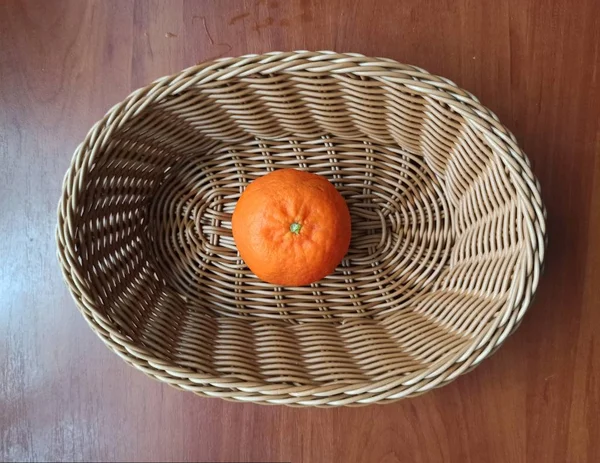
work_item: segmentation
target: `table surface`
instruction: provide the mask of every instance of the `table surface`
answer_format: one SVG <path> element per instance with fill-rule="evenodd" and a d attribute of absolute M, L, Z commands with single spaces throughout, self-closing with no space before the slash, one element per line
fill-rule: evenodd
<path fill-rule="evenodd" d="M 382 0 L 114 1 L 0 1 L 0 460 L 146 460 L 344 462 L 488 462 L 600 462 L 600 251 L 600 2 L 593 0 L 521 0 L 499 1 Z M 479 97 L 511 129 L 530 158 L 547 206 L 549 245 L 545 271 L 537 297 L 518 330 L 497 353 L 472 372 L 441 389 L 390 405 L 334 409 L 304 409 L 231 403 L 216 399 L 202 399 L 151 380 L 106 349 L 77 311 L 58 270 L 54 232 L 61 182 L 74 150 L 92 124 L 131 91 L 159 77 L 208 59 L 273 50 L 332 49 L 393 58 L 450 78 Z"/>

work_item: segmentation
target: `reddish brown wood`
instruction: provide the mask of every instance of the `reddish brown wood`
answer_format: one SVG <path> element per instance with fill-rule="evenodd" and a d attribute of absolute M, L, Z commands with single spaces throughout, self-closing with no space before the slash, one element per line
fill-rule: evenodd
<path fill-rule="evenodd" d="M 381 1 L 312 0 L 202 1 L 2 1 L 0 9 L 0 460 L 218 460 L 325 461 L 600 462 L 600 359 L 597 332 L 600 321 L 600 57 L 600 3 L 595 0 L 438 1 L 434 0 Z M 55 210 L 62 179 L 73 151 L 91 125 L 132 90 L 154 79 L 206 59 L 276 49 L 331 49 L 391 57 L 445 76 L 479 96 L 513 130 L 531 159 L 541 183 L 548 211 L 549 247 L 546 268 L 537 299 L 517 333 L 484 365 L 446 387 L 398 404 L 357 409 L 307 410 L 239 404 L 198 398 L 150 380 L 104 348 L 79 315 L 61 279 L 55 256 Z"/>

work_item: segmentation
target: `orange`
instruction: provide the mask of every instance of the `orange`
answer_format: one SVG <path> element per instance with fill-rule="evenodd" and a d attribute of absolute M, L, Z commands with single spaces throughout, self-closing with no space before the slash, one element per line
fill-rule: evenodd
<path fill-rule="evenodd" d="M 320 280 L 335 270 L 347 252 L 351 236 L 351 221 L 348 208 L 342 196 L 326 178 L 312 173 L 292 169 L 276 170 L 250 183 L 240 198 L 233 213 L 232 224 L 233 237 L 242 258 L 253 273 L 266 282 L 282 286 L 303 286 Z"/>

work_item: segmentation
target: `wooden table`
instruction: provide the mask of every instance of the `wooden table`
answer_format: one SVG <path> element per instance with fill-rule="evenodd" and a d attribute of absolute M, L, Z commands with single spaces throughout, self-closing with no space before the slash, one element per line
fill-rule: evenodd
<path fill-rule="evenodd" d="M 354 0 L 92 1 L 0 2 L 0 460 L 146 460 L 344 462 L 600 462 L 600 119 L 600 2 L 594 0 L 441 1 L 437 0 Z M 153 381 L 127 365 L 103 346 L 80 316 L 62 280 L 55 255 L 54 226 L 62 179 L 74 150 L 92 124 L 133 89 L 205 59 L 272 50 L 329 49 L 390 57 L 450 78 L 479 97 L 514 133 L 531 159 L 547 205 L 549 244 L 545 274 L 536 300 L 520 328 L 493 357 L 445 388 L 390 405 L 351 409 L 310 410 L 240 404 L 199 398 Z"/>

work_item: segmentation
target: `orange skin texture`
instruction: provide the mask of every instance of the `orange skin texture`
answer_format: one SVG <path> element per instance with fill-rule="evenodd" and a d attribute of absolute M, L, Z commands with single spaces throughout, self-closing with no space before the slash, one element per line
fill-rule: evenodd
<path fill-rule="evenodd" d="M 293 169 L 284 169 L 275 171 L 257 179 L 249 185 L 238 201 L 232 217 L 232 232 L 240 255 L 252 272 L 265 282 L 281 286 L 304 286 L 320 280 L 334 271 L 348 251 L 351 235 L 351 223 L 350 214 L 345 200 L 330 182 L 322 176 Z"/>

